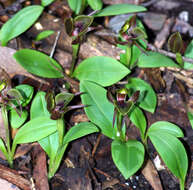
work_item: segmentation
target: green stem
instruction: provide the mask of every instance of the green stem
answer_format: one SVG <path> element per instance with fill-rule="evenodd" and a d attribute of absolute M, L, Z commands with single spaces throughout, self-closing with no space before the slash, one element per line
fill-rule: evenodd
<path fill-rule="evenodd" d="M 74 71 L 74 69 L 76 62 L 79 51 L 80 44 L 74 44 L 76 45 L 72 45 L 72 51 L 73 49 L 72 56 L 72 61 L 70 71 L 70 75 L 71 77 Z"/>
<path fill-rule="evenodd" d="M 59 140 L 59 146 L 62 146 L 63 142 L 64 132 L 65 128 L 64 130 L 65 127 L 63 117 L 57 120 L 57 128 Z"/>
<path fill-rule="evenodd" d="M 1 109 L 2 111 L 2 116 L 3 120 L 6 133 L 6 145 L 8 154 L 8 158 L 7 160 L 11 168 L 13 167 L 13 155 L 11 151 L 11 146 L 10 142 L 11 140 L 9 127 L 8 118 L 7 110 L 5 105 L 3 105 Z"/>
<path fill-rule="evenodd" d="M 125 142 L 125 139 L 123 134 L 122 129 L 123 115 L 121 113 L 117 112 L 117 129 L 119 134 L 116 135 L 120 137 L 119 138 L 121 139 L 121 141 Z"/>
<path fill-rule="evenodd" d="M 180 190 L 184 190 L 184 181 L 180 180 Z"/>

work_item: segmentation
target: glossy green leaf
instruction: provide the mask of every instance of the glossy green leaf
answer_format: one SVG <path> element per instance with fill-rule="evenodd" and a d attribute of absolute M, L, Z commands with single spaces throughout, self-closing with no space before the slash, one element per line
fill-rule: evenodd
<path fill-rule="evenodd" d="M 26 110 L 22 110 L 21 115 L 22 116 L 19 116 L 15 109 L 11 109 L 9 113 L 10 123 L 12 128 L 18 128 L 22 126 L 27 119 L 28 115 L 28 112 Z"/>
<path fill-rule="evenodd" d="M 35 50 L 27 49 L 21 49 L 14 54 L 14 57 L 18 63 L 22 66 L 29 72 L 33 74 L 41 77 L 50 78 L 62 78 L 63 76 L 63 70 L 62 68 L 56 61 L 45 54 Z"/>
<path fill-rule="evenodd" d="M 97 17 L 110 16 L 124 14 L 139 12 L 147 11 L 146 10 L 146 8 L 144 7 L 131 4 L 116 4 L 108 6 L 100 11 L 93 16 Z"/>
<path fill-rule="evenodd" d="M 182 184 L 184 183 L 186 174 L 187 174 L 188 162 L 187 154 L 183 145 L 175 136 L 168 133 L 159 131 L 159 134 L 157 131 L 149 133 L 148 131 L 148 136 L 149 136 L 151 141 L 155 147 L 157 151 L 160 155 L 162 159 L 167 166 L 174 175 L 178 178 L 179 178 Z"/>
<path fill-rule="evenodd" d="M 36 36 L 35 41 L 39 41 L 44 39 L 48 37 L 53 34 L 54 34 L 54 31 L 52 30 L 45 30 L 47 31 L 43 31 Z"/>
<path fill-rule="evenodd" d="M 26 84 L 22 84 L 17 86 L 16 85 L 15 89 L 19 90 L 19 91 L 23 97 L 23 101 L 22 99 L 21 104 L 24 108 L 31 100 L 34 92 L 34 88 L 31 86 Z"/>
<path fill-rule="evenodd" d="M 95 82 L 103 86 L 109 86 L 117 82 L 123 78 L 130 73 L 130 70 L 126 68 L 126 67 L 116 60 L 112 58 L 103 56 L 95 56 L 86 59 L 80 63 L 78 67 L 75 70 L 73 74 L 73 76 L 80 80 L 80 81 L 85 80 L 87 80 Z"/>
<path fill-rule="evenodd" d="M 88 106 L 84 108 L 87 115 L 90 121 L 97 125 L 101 130 L 103 134 L 111 138 L 113 138 L 113 132 L 114 128 L 112 126 L 113 118 L 113 114 L 114 108 L 112 104 L 108 101 L 106 96 L 107 92 L 105 89 L 98 85 L 92 82 L 86 81 L 81 81 L 80 84 L 80 91 L 84 93 L 81 96 L 82 103 L 85 105 L 87 105 Z"/>
<path fill-rule="evenodd" d="M 193 129 L 193 113 L 192 112 L 188 112 L 188 114 L 187 112 L 188 118 Z"/>
<path fill-rule="evenodd" d="M 53 2 L 55 1 L 53 0 L 41 0 L 41 4 L 44 8 L 45 7 L 49 5 Z"/>
<path fill-rule="evenodd" d="M 46 93 L 42 91 L 41 91 L 37 92 L 37 93 L 32 102 L 30 110 L 30 118 L 33 119 L 39 117 L 45 116 L 49 117 L 50 115 L 47 109 L 47 106 L 45 98 Z"/>
<path fill-rule="evenodd" d="M 44 8 L 41 6 L 37 5 L 33 5 L 24 8 L 17 13 L 10 19 L 4 24 L 0 31 L 0 38 L 1 44 L 2 46 L 6 46 L 9 40 L 10 40 L 18 36 L 22 33 L 24 32 L 31 27 L 34 22 L 36 21 L 43 11 Z"/>
<path fill-rule="evenodd" d="M 135 92 L 135 91 L 139 90 L 140 91 L 140 95 L 139 99 L 142 99 L 139 102 L 139 107 L 141 107 L 143 109 L 152 113 L 154 112 L 156 107 L 157 101 L 156 95 L 154 91 L 150 85 L 144 81 L 138 78 L 129 78 L 128 83 L 126 86 L 126 88 L 130 89 Z"/>
<path fill-rule="evenodd" d="M 70 129 L 66 134 L 63 140 L 63 144 L 69 143 L 70 142 L 79 138 L 87 135 L 92 133 L 99 132 L 99 130 L 95 125 L 90 122 L 82 122 L 78 124 L 70 128 Z"/>
<path fill-rule="evenodd" d="M 103 5 L 103 4 L 102 0 L 93 0 L 95 1 L 91 0 L 87 0 L 88 3 L 90 7 L 94 10 L 101 10 Z"/>
<path fill-rule="evenodd" d="M 125 143 L 120 141 L 113 141 L 111 147 L 112 153 L 112 157 L 115 164 L 124 177 L 126 179 L 127 179 L 137 172 L 138 169 L 142 166 L 144 159 L 144 146 L 139 141 L 131 140 L 130 140 Z"/>
<path fill-rule="evenodd" d="M 138 66 L 142 68 L 149 68 L 166 67 L 171 67 L 180 68 L 180 66 L 176 64 L 175 63 L 173 60 L 167 57 L 166 56 L 156 52 L 148 52 L 146 56 L 146 54 L 141 54 L 141 56 L 139 58 L 138 62 Z"/>
<path fill-rule="evenodd" d="M 141 109 L 136 106 L 135 106 L 133 110 L 129 115 L 129 117 L 131 121 L 135 126 L 139 128 L 140 132 L 142 138 L 144 138 L 147 124 L 146 119 L 144 114 L 141 110 Z"/>
<path fill-rule="evenodd" d="M 148 134 L 153 133 L 151 132 L 155 133 L 164 132 L 172 135 L 176 137 L 184 137 L 182 130 L 176 125 L 172 123 L 164 121 L 159 121 L 154 123 L 153 123 L 148 130 Z"/>
<path fill-rule="evenodd" d="M 33 119 L 28 122 L 22 127 L 19 130 L 16 135 L 14 139 L 14 143 L 13 144 L 27 143 L 37 141 L 48 136 L 49 135 L 57 131 L 56 121 L 44 116 L 45 117 L 40 117 Z"/>
<path fill-rule="evenodd" d="M 190 58 L 192 58 L 193 60 L 193 40 L 192 40 L 186 49 L 184 56 Z M 193 64 L 192 63 L 184 62 L 184 69 L 193 69 Z"/>
<path fill-rule="evenodd" d="M 68 4 L 73 11 L 78 15 L 80 13 L 82 4 L 82 0 L 68 0 Z"/>

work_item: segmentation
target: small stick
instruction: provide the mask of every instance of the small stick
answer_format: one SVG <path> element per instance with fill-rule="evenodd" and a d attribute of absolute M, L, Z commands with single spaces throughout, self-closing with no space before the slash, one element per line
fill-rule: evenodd
<path fill-rule="evenodd" d="M 50 58 L 52 58 L 54 54 L 57 43 L 61 32 L 59 31 L 58 30 L 57 34 L 54 44 L 52 50 L 50 54 Z"/>
<path fill-rule="evenodd" d="M 174 59 L 176 58 L 176 54 L 175 54 L 171 52 L 166 51 L 155 47 L 155 46 L 151 44 L 147 44 L 148 49 L 152 51 L 160 53 L 171 58 L 175 58 Z M 188 62 L 193 64 L 193 59 L 182 56 L 182 58 L 184 62 Z"/>
<path fill-rule="evenodd" d="M 98 137 L 95 145 L 92 151 L 92 157 L 94 157 L 94 155 L 99 144 L 101 139 L 102 133 L 100 133 Z"/>

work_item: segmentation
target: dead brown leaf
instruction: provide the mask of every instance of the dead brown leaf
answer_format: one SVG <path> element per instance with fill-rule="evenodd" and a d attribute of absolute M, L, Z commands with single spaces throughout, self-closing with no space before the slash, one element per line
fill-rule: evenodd
<path fill-rule="evenodd" d="M 151 160 L 149 159 L 146 164 L 142 171 L 142 173 L 151 185 L 152 186 L 154 190 L 163 190 L 162 187 L 161 182 L 158 175 L 157 171 L 154 166 Z"/>

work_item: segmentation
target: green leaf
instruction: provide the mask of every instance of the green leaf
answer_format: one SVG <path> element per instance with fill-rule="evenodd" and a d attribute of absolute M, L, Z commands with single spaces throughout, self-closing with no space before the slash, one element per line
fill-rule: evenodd
<path fill-rule="evenodd" d="M 115 4 L 113 5 L 107 6 L 107 7 L 103 9 L 99 12 L 94 15 L 96 17 L 110 16 L 124 14 L 130 13 L 141 12 L 146 11 L 146 8 L 144 7 L 131 4 Z"/>
<path fill-rule="evenodd" d="M 68 0 L 68 4 L 73 11 L 78 15 L 80 13 L 82 4 L 82 0 Z"/>
<path fill-rule="evenodd" d="M 92 133 L 99 132 L 98 128 L 93 124 L 89 122 L 84 122 L 80 123 L 70 128 L 70 129 L 66 134 L 63 140 L 63 144 L 65 144 L 70 142 L 79 138 L 87 135 Z"/>
<path fill-rule="evenodd" d="M 94 83 L 87 81 L 81 81 L 80 84 L 80 91 L 84 93 L 81 96 L 82 103 L 88 106 L 84 108 L 87 115 L 90 121 L 91 121 L 99 127 L 102 131 L 102 133 L 110 138 L 113 138 L 113 134 L 114 128 L 112 127 L 113 117 L 113 112 L 114 108 L 112 104 L 108 101 L 106 96 L 107 92 L 105 89 L 98 85 Z"/>
<path fill-rule="evenodd" d="M 22 66 L 29 72 L 33 74 L 41 77 L 52 78 L 62 78 L 63 76 L 63 70 L 62 68 L 56 61 L 45 54 L 35 50 L 27 49 L 21 49 L 14 54 L 14 57 L 18 63 Z"/>
<path fill-rule="evenodd" d="M 193 113 L 190 112 L 190 111 L 187 113 L 188 117 L 188 118 L 193 129 Z"/>
<path fill-rule="evenodd" d="M 53 133 L 50 135 L 44 138 L 43 138 L 37 142 L 40 144 L 40 145 L 44 150 L 47 154 L 50 159 L 54 159 L 57 153 L 59 146 L 59 141 L 58 132 L 54 132 L 56 133 Z"/>
<path fill-rule="evenodd" d="M 193 60 L 193 40 L 192 40 L 186 49 L 184 56 L 190 58 L 192 58 Z M 192 63 L 184 62 L 184 69 L 193 69 L 193 64 Z"/>
<path fill-rule="evenodd" d="M 143 109 L 152 113 L 154 113 L 156 107 L 157 101 L 156 95 L 154 91 L 150 85 L 144 81 L 138 78 L 129 78 L 128 83 L 126 86 L 126 88 L 130 89 L 135 92 L 135 91 L 139 90 L 140 91 L 140 95 L 139 99 L 143 99 L 140 101 L 139 102 L 139 107 L 141 107 Z"/>
<path fill-rule="evenodd" d="M 50 115 L 50 114 L 47 109 L 47 104 L 45 98 L 46 93 L 42 91 L 41 91 L 37 92 L 37 93 L 32 102 L 30 110 L 30 119 L 33 119 L 39 117 L 45 116 L 49 117 Z"/>
<path fill-rule="evenodd" d="M 170 170 L 176 177 L 180 179 L 181 183 L 184 183 L 186 174 L 187 172 L 188 164 L 188 160 L 186 152 L 184 147 L 182 143 L 174 136 L 168 133 L 160 131 L 159 134 L 156 130 L 155 132 L 148 133 L 148 137 L 149 136 L 151 141 L 160 155 L 162 159 L 167 166 Z"/>
<path fill-rule="evenodd" d="M 136 106 L 135 106 L 133 110 L 130 114 L 129 117 L 131 121 L 135 126 L 139 128 L 142 139 L 144 139 L 146 128 L 147 124 L 146 119 L 144 114 L 141 110 L 141 109 Z"/>
<path fill-rule="evenodd" d="M 31 27 L 34 22 L 36 21 L 43 11 L 44 8 L 41 6 L 37 5 L 33 5 L 24 8 L 17 13 L 10 19 L 4 24 L 0 31 L 0 38 L 1 44 L 2 46 L 6 46 L 9 40 L 10 40 L 18 36 L 22 33 L 24 32 Z"/>
<path fill-rule="evenodd" d="M 45 7 L 49 5 L 53 2 L 55 1 L 53 0 L 41 0 L 41 4 L 44 8 Z"/>
<path fill-rule="evenodd" d="M 129 67 L 131 56 L 131 47 L 127 45 L 123 45 L 117 44 L 117 48 L 118 47 L 121 49 L 125 51 L 125 53 L 121 53 L 120 56 L 120 62 L 126 66 L 127 67 Z"/>
<path fill-rule="evenodd" d="M 115 164 L 120 171 L 124 177 L 126 179 L 127 179 L 131 176 L 136 173 L 138 169 L 142 166 L 144 159 L 144 146 L 139 142 L 134 140 L 130 140 L 125 143 L 123 142 L 114 140 L 112 143 L 111 147 L 112 153 L 112 157 Z"/>
<path fill-rule="evenodd" d="M 103 2 L 100 0 L 93 0 L 95 1 L 91 0 L 87 0 L 88 3 L 90 7 L 94 10 L 101 10 L 103 5 Z"/>
<path fill-rule="evenodd" d="M 148 134 L 154 133 L 158 133 L 158 135 L 160 131 L 161 132 L 167 133 L 176 137 L 184 137 L 182 130 L 176 125 L 172 123 L 164 121 L 159 121 L 154 123 L 153 123 L 149 129 L 148 130 Z"/>
<path fill-rule="evenodd" d="M 141 56 L 139 58 L 138 62 L 138 66 L 142 68 L 149 68 L 166 67 L 173 67 L 180 68 L 180 66 L 176 64 L 175 63 L 173 60 L 167 57 L 166 56 L 156 52 L 148 52 L 146 56 L 146 54 L 141 54 Z"/>
<path fill-rule="evenodd" d="M 44 116 L 45 117 L 40 117 L 33 119 L 28 122 L 22 127 L 19 130 L 16 135 L 14 139 L 14 143 L 13 144 L 27 143 L 37 141 L 48 136 L 49 135 L 57 131 L 56 121 Z"/>
<path fill-rule="evenodd" d="M 19 116 L 15 109 L 11 109 L 9 113 L 10 123 L 12 128 L 18 128 L 22 126 L 25 121 L 26 121 L 28 116 L 28 112 L 26 110 L 22 110 L 21 115 L 22 116 Z"/>
<path fill-rule="evenodd" d="M 43 31 L 36 36 L 35 41 L 39 41 L 46 38 L 51 35 L 55 33 L 54 32 L 53 30 L 45 30 L 47 31 Z"/>
<path fill-rule="evenodd" d="M 7 160 L 8 158 L 8 153 L 6 149 L 5 145 L 1 137 L 0 140 L 0 149 L 5 157 L 6 157 Z"/>
<path fill-rule="evenodd" d="M 34 92 L 34 88 L 31 86 L 26 84 L 22 84 L 17 86 L 16 85 L 15 89 L 19 90 L 19 91 L 23 97 L 23 101 L 22 99 L 21 104 L 24 108 L 31 100 Z"/>
<path fill-rule="evenodd" d="M 126 67 L 116 60 L 112 58 L 103 56 L 96 56 L 88 58 L 81 62 L 75 70 L 73 74 L 73 76 L 80 80 L 80 81 L 85 80 L 87 80 L 95 82 L 103 86 L 109 86 L 117 82 L 123 78 L 130 73 L 130 69 L 129 71 Z"/>
<path fill-rule="evenodd" d="M 45 98 L 46 93 L 42 91 L 39 91 L 36 95 L 34 99 L 33 100 L 31 107 L 30 114 L 31 119 L 37 118 L 40 117 L 46 117 L 44 116 L 50 117 L 50 114 L 47 109 L 47 106 Z M 57 153 L 57 152 L 59 145 L 58 132 L 56 132 L 46 137 L 39 140 L 38 142 L 47 154 L 50 157 L 48 158 L 54 159 Z"/>

